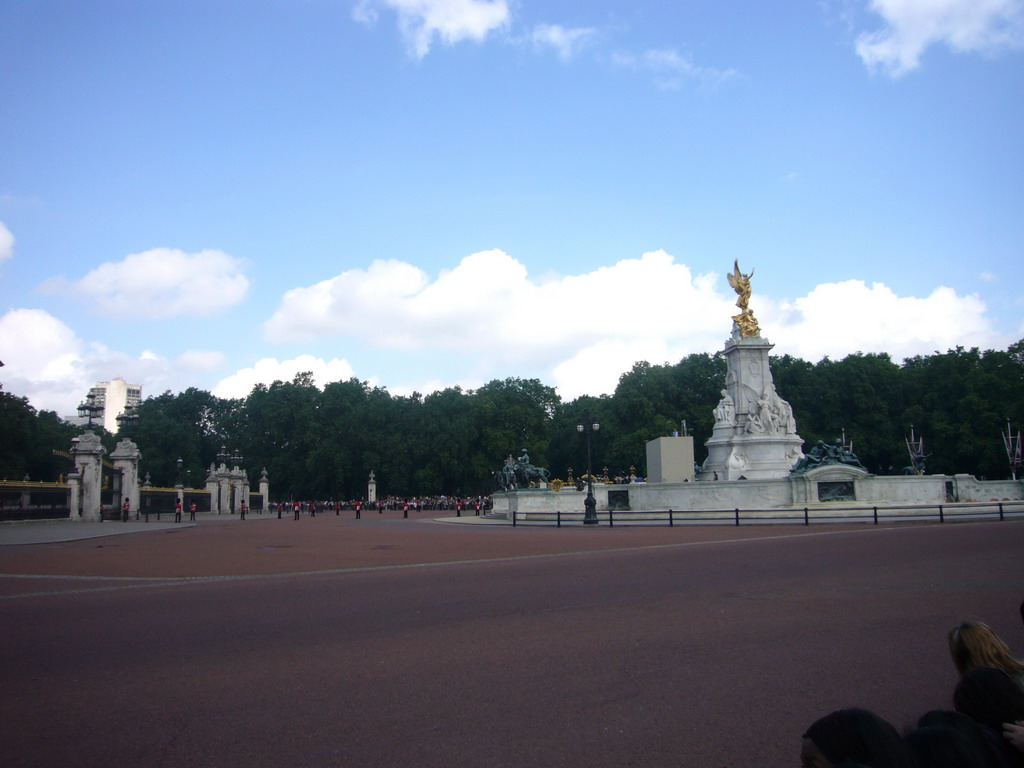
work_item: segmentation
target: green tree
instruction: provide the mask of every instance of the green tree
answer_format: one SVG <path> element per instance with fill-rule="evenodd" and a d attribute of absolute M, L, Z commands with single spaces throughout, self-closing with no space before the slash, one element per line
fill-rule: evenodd
<path fill-rule="evenodd" d="M 518 455 L 524 449 L 530 454 L 532 464 L 546 467 L 552 419 L 560 402 L 556 391 L 535 379 L 510 378 L 503 380 L 494 380 L 471 393 L 473 420 L 475 424 L 473 451 L 479 458 L 476 469 L 483 471 L 484 466 L 489 467 L 488 475 L 510 454 Z"/>
<path fill-rule="evenodd" d="M 0 390 L 0 424 L 2 428 L 2 438 L 0 442 L 0 479 L 21 480 L 27 475 L 31 480 L 54 482 L 71 467 L 67 460 L 53 454 L 54 450 L 67 451 L 71 446 L 71 440 L 81 429 L 62 420 L 52 411 L 36 411 L 25 397 L 20 397 Z"/>
<path fill-rule="evenodd" d="M 488 462 L 481 456 L 473 456 L 472 449 L 477 441 L 480 426 L 473 421 L 473 402 L 458 386 L 430 394 L 422 402 L 421 435 L 426 448 L 419 486 L 427 493 L 477 494 L 490 491 Z"/>

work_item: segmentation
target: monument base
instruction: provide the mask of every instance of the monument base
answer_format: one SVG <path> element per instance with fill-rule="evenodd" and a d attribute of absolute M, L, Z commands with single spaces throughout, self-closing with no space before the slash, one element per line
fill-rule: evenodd
<path fill-rule="evenodd" d="M 714 480 L 716 473 L 719 480 L 755 480 L 785 478 L 802 455 L 802 439 L 796 435 L 745 435 L 739 438 L 731 434 L 732 430 L 727 428 L 730 434 L 721 436 L 717 434 L 707 441 L 708 456 L 702 467 L 701 480 Z"/>
<path fill-rule="evenodd" d="M 721 400 L 714 411 L 715 421 L 712 436 L 705 444 L 709 454 L 702 467 L 701 480 L 763 480 L 784 478 L 802 456 L 802 440 L 796 432 L 796 425 L 791 406 L 777 394 L 770 369 L 769 354 L 774 345 L 762 337 L 742 337 L 735 327 L 733 337 L 726 342 L 724 350 L 727 366 L 727 374 Z"/>
<path fill-rule="evenodd" d="M 961 502 L 1016 501 L 1024 499 L 1024 481 L 980 481 L 969 475 L 903 475 L 877 476 L 858 468 L 841 465 L 826 465 L 807 472 L 776 479 L 751 479 L 746 481 L 651 483 L 616 485 L 594 484 L 597 514 L 604 520 L 610 511 L 637 513 L 673 510 L 682 515 L 708 510 L 773 510 L 859 506 L 936 505 Z M 578 521 L 584 515 L 586 493 L 568 489 L 552 490 L 529 489 L 494 493 L 492 516 L 525 520 L 550 520 L 559 512 Z"/>

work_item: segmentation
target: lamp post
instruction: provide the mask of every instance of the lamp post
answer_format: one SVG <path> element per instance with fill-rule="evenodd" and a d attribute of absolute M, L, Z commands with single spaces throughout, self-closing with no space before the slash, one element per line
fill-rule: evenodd
<path fill-rule="evenodd" d="M 95 402 L 96 396 L 95 392 L 90 392 L 86 397 L 86 401 L 80 404 L 77 409 L 80 417 L 87 419 L 87 426 L 91 429 L 95 420 L 100 412 L 104 411 L 104 406 L 100 405 Z"/>
<path fill-rule="evenodd" d="M 128 405 L 123 412 L 116 417 L 116 421 L 120 432 L 122 432 L 127 436 L 139 422 L 139 416 L 134 406 Z"/>
<path fill-rule="evenodd" d="M 577 431 L 586 435 L 587 457 L 587 496 L 584 502 L 585 509 L 584 524 L 598 524 L 598 519 L 596 513 L 596 501 L 593 494 L 593 479 L 591 465 L 591 440 L 592 434 L 600 429 L 599 423 L 588 414 L 577 425 Z"/>

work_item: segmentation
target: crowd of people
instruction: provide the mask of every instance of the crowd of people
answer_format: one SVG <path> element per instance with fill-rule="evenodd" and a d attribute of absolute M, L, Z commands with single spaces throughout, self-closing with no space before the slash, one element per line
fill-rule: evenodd
<path fill-rule="evenodd" d="M 955 627 L 949 633 L 949 648 L 953 663 L 960 677 L 952 696 L 953 710 L 933 710 L 922 715 L 914 726 L 901 735 L 893 725 L 869 710 L 857 708 L 838 710 L 814 722 L 803 735 L 800 758 L 803 768 L 1024 768 L 1024 663 L 1012 655 L 1006 643 L 985 623 L 970 620 Z M 1022 602 L 1021 616 L 1024 621 L 1024 606 Z"/>
<path fill-rule="evenodd" d="M 386 511 L 399 511 L 404 513 L 424 511 L 437 511 L 454 512 L 458 514 L 486 514 L 492 507 L 491 496 L 476 496 L 470 497 L 441 495 L 443 496 L 405 497 L 390 496 L 371 502 L 353 499 L 349 500 L 303 501 L 299 500 L 271 503 L 268 510 L 272 513 L 280 511 L 292 512 L 297 520 L 302 513 L 314 516 L 318 513 L 332 513 L 339 514 L 344 511 L 360 513 L 364 511 L 375 511 L 379 513 Z"/>

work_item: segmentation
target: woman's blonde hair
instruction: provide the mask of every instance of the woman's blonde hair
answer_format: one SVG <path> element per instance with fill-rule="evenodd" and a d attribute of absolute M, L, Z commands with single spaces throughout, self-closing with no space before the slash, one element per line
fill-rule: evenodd
<path fill-rule="evenodd" d="M 958 672 L 962 675 L 976 668 L 987 667 L 999 669 L 1014 677 L 1024 676 L 1024 663 L 1013 657 L 1007 645 L 988 625 L 981 622 L 965 622 L 950 630 L 948 639 L 951 656 Z"/>

